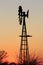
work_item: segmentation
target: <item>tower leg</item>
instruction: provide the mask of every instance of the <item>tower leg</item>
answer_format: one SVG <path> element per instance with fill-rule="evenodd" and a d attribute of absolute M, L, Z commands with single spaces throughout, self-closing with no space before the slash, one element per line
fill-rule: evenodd
<path fill-rule="evenodd" d="M 28 65 L 29 65 L 29 55 L 28 44 L 27 35 L 26 26 L 25 24 L 22 28 L 22 32 L 21 39 L 20 51 L 19 60 L 19 64 Z"/>

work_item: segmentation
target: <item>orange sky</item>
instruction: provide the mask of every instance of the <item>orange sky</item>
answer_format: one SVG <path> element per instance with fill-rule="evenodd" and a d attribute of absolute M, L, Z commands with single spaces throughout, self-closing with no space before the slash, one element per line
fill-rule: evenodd
<path fill-rule="evenodd" d="M 15 58 L 19 59 L 17 58 L 19 54 L 18 55 L 20 46 L 20 40 L 19 36 L 21 33 L 22 24 L 21 26 L 19 25 L 18 16 L 18 6 L 21 5 L 22 5 L 24 10 L 27 11 L 29 8 L 29 17 L 30 18 L 26 19 L 27 31 L 27 33 L 32 35 L 32 38 L 28 38 L 29 42 L 28 40 L 29 46 L 29 53 L 33 53 L 31 54 L 37 53 L 35 54 L 39 55 L 43 57 L 43 1 L 41 0 L 42 1 L 37 0 L 39 1 L 35 0 L 37 1 L 32 0 L 34 1 L 28 0 L 30 1 L 26 0 L 25 1 L 23 0 L 19 1 L 21 0 L 12 0 L 14 1 L 10 0 L 5 1 L 7 0 L 1 0 L 0 3 L 0 50 L 4 50 L 8 52 L 8 59 L 10 59 L 9 62 L 10 61 L 16 61 Z M 9 58 L 13 58 L 11 59 Z"/>

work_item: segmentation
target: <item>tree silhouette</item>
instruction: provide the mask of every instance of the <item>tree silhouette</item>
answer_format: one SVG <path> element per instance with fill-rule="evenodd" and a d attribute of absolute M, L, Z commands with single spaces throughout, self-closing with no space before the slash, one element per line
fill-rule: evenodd
<path fill-rule="evenodd" d="M 6 58 L 7 56 L 7 52 L 3 51 L 0 51 L 0 63 L 2 63 L 2 60 Z"/>

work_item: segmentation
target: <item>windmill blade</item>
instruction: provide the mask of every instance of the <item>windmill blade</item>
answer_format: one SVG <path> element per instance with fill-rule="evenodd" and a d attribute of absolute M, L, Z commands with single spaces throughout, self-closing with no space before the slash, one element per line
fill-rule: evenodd
<path fill-rule="evenodd" d="M 19 23 L 21 26 L 22 22 L 22 8 L 23 7 L 19 6 L 19 11 L 18 9 L 19 14 L 18 12 L 19 18 Z"/>

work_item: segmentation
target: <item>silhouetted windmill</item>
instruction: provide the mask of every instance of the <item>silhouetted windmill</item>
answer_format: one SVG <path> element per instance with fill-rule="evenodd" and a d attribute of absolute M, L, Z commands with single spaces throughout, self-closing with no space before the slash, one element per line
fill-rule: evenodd
<path fill-rule="evenodd" d="M 29 55 L 28 42 L 27 37 L 33 37 L 31 35 L 27 35 L 26 25 L 25 18 L 27 17 L 28 18 L 29 9 L 27 12 L 27 13 L 26 15 L 22 8 L 22 6 L 19 6 L 19 11 L 18 9 L 19 14 L 18 12 L 19 18 L 19 22 L 21 26 L 22 23 L 22 34 L 20 35 L 21 39 L 20 52 L 19 56 L 19 60 L 18 64 L 21 65 L 21 64 L 25 65 L 29 65 Z"/>

